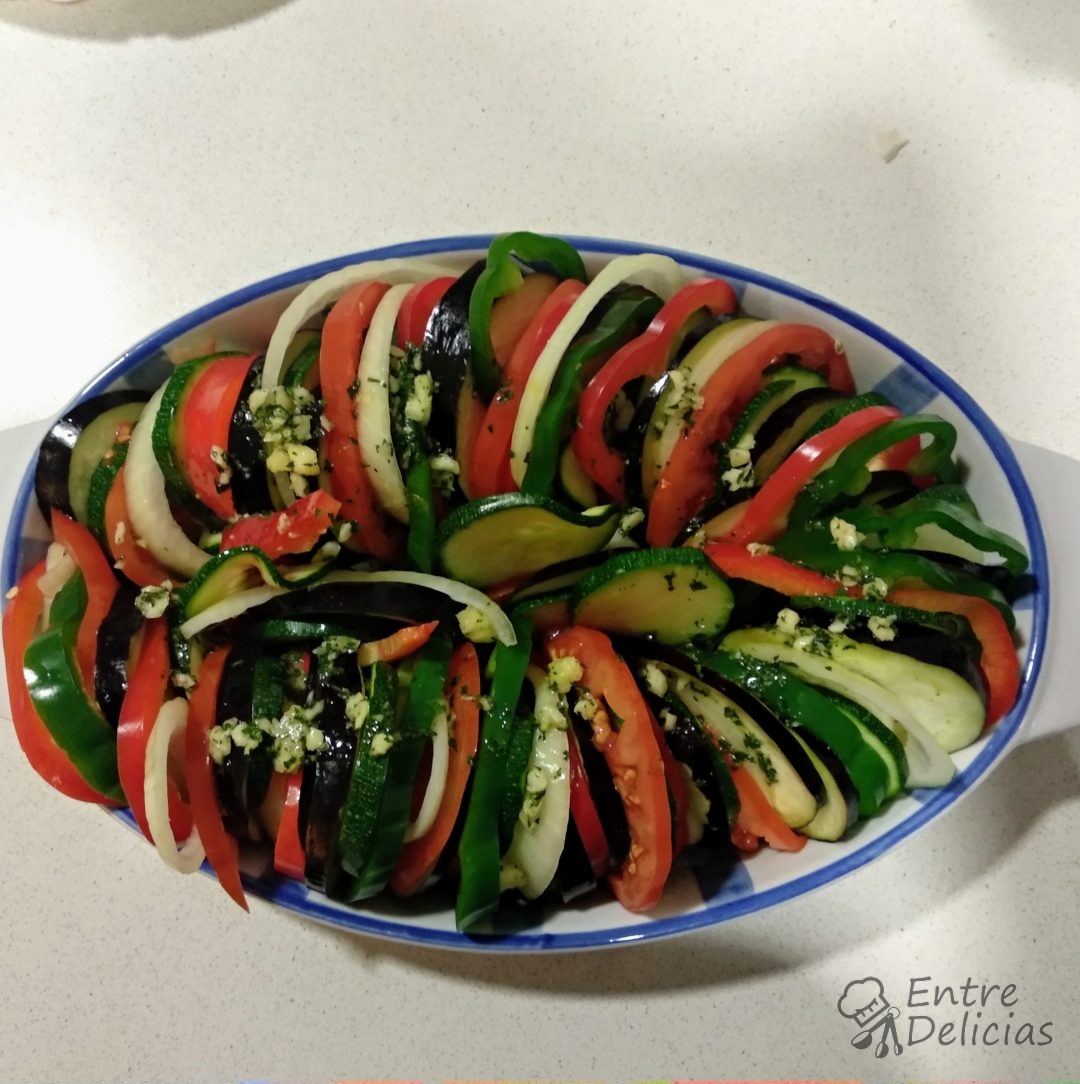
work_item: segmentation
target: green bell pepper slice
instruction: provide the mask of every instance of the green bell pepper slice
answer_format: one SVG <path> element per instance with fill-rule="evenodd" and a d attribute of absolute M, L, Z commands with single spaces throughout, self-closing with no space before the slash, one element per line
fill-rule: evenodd
<path fill-rule="evenodd" d="M 455 913 L 458 930 L 468 930 L 495 911 L 499 903 L 501 851 L 499 829 L 506 782 L 506 765 L 511 739 L 514 732 L 517 706 L 525 680 L 532 649 L 532 619 L 516 611 L 511 615 L 516 636 L 515 645 L 497 644 L 492 657 L 494 675 L 490 695 L 490 706 L 483 715 L 469 802 L 458 850 L 460 877 Z"/>
<path fill-rule="evenodd" d="M 83 686 L 75 651 L 77 637 L 88 599 L 85 581 L 81 572 L 76 572 L 56 595 L 49 612 L 49 626 L 29 642 L 22 660 L 28 690 L 35 709 L 59 747 L 67 754 L 76 770 L 95 790 L 122 803 L 125 799 L 119 779 L 115 733 Z"/>
<path fill-rule="evenodd" d="M 549 496 L 557 473 L 565 422 L 575 407 L 591 363 L 608 356 L 643 332 L 663 305 L 662 298 L 640 286 L 628 286 L 612 292 L 597 325 L 574 342 L 561 361 L 548 397 L 537 418 L 528 463 L 521 487 L 523 492 Z"/>
<path fill-rule="evenodd" d="M 480 275 L 470 297 L 469 312 L 469 332 L 471 348 L 471 371 L 475 388 L 485 402 L 489 402 L 502 386 L 502 378 L 494 353 L 491 338 L 492 309 L 496 300 L 517 290 L 523 282 L 522 262 L 535 269 L 549 271 L 561 279 L 576 279 L 583 282 L 588 281 L 581 255 L 564 240 L 523 231 L 497 236 L 490 245 L 485 269 Z"/>

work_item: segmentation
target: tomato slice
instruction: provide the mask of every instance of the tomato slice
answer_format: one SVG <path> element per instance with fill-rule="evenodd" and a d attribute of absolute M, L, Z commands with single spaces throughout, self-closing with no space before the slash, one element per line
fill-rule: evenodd
<path fill-rule="evenodd" d="M 930 612 L 945 612 L 959 614 L 967 618 L 982 647 L 980 668 L 987 687 L 987 726 L 991 725 L 1007 714 L 1017 700 L 1020 684 L 1020 666 L 1012 636 L 1000 612 L 992 603 L 979 597 L 930 589 L 893 589 L 886 598 L 889 602 Z"/>
<path fill-rule="evenodd" d="M 729 578 L 746 580 L 790 596 L 836 595 L 841 589 L 841 583 L 822 574 L 791 563 L 773 554 L 753 554 L 744 546 L 733 542 L 717 541 L 703 546 L 703 552 L 722 574 Z"/>
<path fill-rule="evenodd" d="M 422 836 L 405 844 L 389 880 L 390 887 L 397 895 L 409 895 L 419 890 L 428 880 L 449 840 L 458 819 L 478 746 L 480 723 L 479 700 L 481 685 L 479 662 L 475 646 L 467 642 L 458 646 L 451 657 L 446 685 L 451 731 L 450 757 L 443 798 L 431 828 Z"/>
<path fill-rule="evenodd" d="M 744 507 L 740 518 L 723 538 L 742 545 L 752 542 L 770 543 L 782 533 L 787 523 L 787 516 L 796 497 L 804 485 L 837 454 L 858 438 L 900 416 L 900 412 L 891 406 L 871 406 L 847 415 L 834 425 L 799 445 Z"/>
<path fill-rule="evenodd" d="M 299 833 L 299 810 L 303 771 L 299 769 L 287 777 L 284 805 L 275 842 L 274 855 L 274 869 L 279 873 L 304 883 L 306 877 L 305 866 L 306 859 Z"/>
<path fill-rule="evenodd" d="M 214 462 L 214 456 L 227 448 L 232 420 L 244 382 L 256 355 L 228 355 L 213 360 L 196 377 L 181 407 L 175 428 L 178 457 L 192 490 L 201 503 L 224 520 L 230 520 L 236 513 L 231 487 L 219 488 L 221 466 Z"/>
<path fill-rule="evenodd" d="M 618 901 L 631 912 L 642 912 L 654 906 L 659 900 L 673 864 L 672 821 L 664 763 L 651 715 L 628 667 L 615 652 L 609 639 L 599 631 L 573 625 L 558 631 L 546 642 L 549 658 L 575 657 L 584 670 L 580 683 L 596 700 L 598 708 L 591 721 L 594 744 L 603 754 L 625 809 L 630 838 L 629 853 L 621 868 L 609 878 L 609 884 Z"/>
<path fill-rule="evenodd" d="M 797 355 L 801 365 L 823 373 L 832 388 L 850 394 L 855 388 L 843 350 L 830 334 L 810 325 L 785 324 L 768 329 L 729 357 L 701 388 L 701 404 L 682 431 L 664 468 L 649 506 L 646 537 L 651 547 L 669 546 L 686 523 L 701 508 L 715 488 L 718 444 L 725 439 L 738 412 L 758 389 L 763 371 L 780 356 Z"/>
<path fill-rule="evenodd" d="M 313 549 L 324 533 L 332 527 L 334 518 L 341 510 L 341 502 L 324 490 L 314 490 L 279 512 L 244 516 L 222 530 L 221 551 L 244 546 L 257 546 L 272 560 L 286 555 L 306 553 Z"/>
<path fill-rule="evenodd" d="M 610 358 L 589 382 L 582 395 L 578 407 L 578 425 L 572 436 L 572 447 L 582 468 L 596 484 L 612 498 L 621 502 L 625 500 L 625 460 L 607 445 L 604 432 L 608 412 L 618 393 L 632 381 L 642 378 L 654 380 L 667 368 L 685 333 L 689 321 L 697 313 L 704 311 L 716 315 L 734 312 L 739 304 L 733 289 L 727 282 L 717 279 L 700 279 L 689 283 L 675 294 L 659 311 L 643 334 L 625 345 Z"/>
<path fill-rule="evenodd" d="M 396 335 L 398 343 L 402 345 L 422 346 L 428 323 L 435 308 L 449 288 L 456 280 L 451 275 L 416 284 L 405 296 L 398 313 L 396 323 Z"/>
<path fill-rule="evenodd" d="M 145 545 L 140 545 L 133 528 L 128 514 L 124 478 L 127 464 L 119 468 L 106 499 L 104 510 L 105 539 L 116 568 L 130 581 L 140 587 L 159 585 L 173 575 L 154 559 Z"/>
<path fill-rule="evenodd" d="M 514 427 L 517 419 L 521 398 L 532 369 L 548 341 L 585 287 L 578 280 L 565 280 L 546 295 L 525 327 L 503 369 L 504 386 L 493 398 L 486 411 L 471 458 L 469 481 L 471 499 L 515 491 L 518 487 L 511 474 L 509 458 Z"/>
<path fill-rule="evenodd" d="M 13 597 L 8 599 L 3 617 L 3 647 L 12 723 L 20 746 L 31 767 L 53 788 L 76 800 L 114 806 L 118 803 L 102 794 L 88 784 L 74 767 L 67 755 L 57 744 L 36 711 L 28 690 L 23 669 L 23 660 L 28 643 L 38 632 L 43 610 L 43 601 L 39 583 L 47 568 L 43 560 L 23 576 Z"/>
<path fill-rule="evenodd" d="M 94 673 L 99 629 L 114 601 L 118 583 L 108 561 L 89 529 L 54 508 L 50 517 L 55 540 L 67 550 L 83 575 L 87 592 L 87 606 L 80 625 L 76 642 L 75 652 L 85 692 L 96 702 L 94 695 Z"/>
<path fill-rule="evenodd" d="M 438 620 L 426 623 L 403 628 L 380 640 L 362 643 L 357 653 L 358 665 L 362 667 L 369 666 L 378 661 L 393 662 L 403 659 L 414 653 L 428 641 L 438 625 Z"/>
<path fill-rule="evenodd" d="M 364 282 L 347 291 L 332 308 L 325 321 L 322 333 L 319 362 L 321 390 L 326 403 L 325 414 L 332 427 L 322 441 L 326 474 L 330 491 L 341 503 L 341 515 L 356 525 L 349 545 L 385 560 L 391 560 L 401 555 L 403 535 L 382 510 L 363 464 L 358 446 L 354 388 L 363 340 L 379 301 L 389 288 L 385 283 Z"/>
<path fill-rule="evenodd" d="M 142 642 L 121 708 L 117 732 L 117 751 L 119 778 L 130 808 L 140 829 L 149 841 L 154 842 L 147 820 L 144 791 L 147 743 L 159 711 L 169 692 L 171 665 L 167 623 L 165 619 L 151 619 L 144 626 Z M 169 816 L 175 839 L 186 839 L 191 835 L 192 819 L 190 808 L 183 800 L 175 782 L 170 780 L 168 790 Z"/>
<path fill-rule="evenodd" d="M 686 779 L 673 753 L 664 738 L 658 722 L 650 710 L 650 717 L 663 762 L 669 798 L 669 805 L 672 817 L 672 843 L 673 857 L 678 855 L 687 846 L 689 838 L 689 791 Z"/>
<path fill-rule="evenodd" d="M 217 696 L 225 664 L 231 650 L 231 644 L 210 652 L 199 667 L 196 684 L 190 698 L 188 719 L 185 734 L 185 776 L 195 825 L 209 861 L 224 889 L 237 904 L 248 911 L 248 907 L 240 877 L 237 840 L 225 830 L 218 800 L 214 766 L 209 751 L 209 732 L 216 723 Z"/>
<path fill-rule="evenodd" d="M 789 828 L 769 802 L 766 796 L 752 776 L 744 768 L 729 761 L 732 779 L 736 787 L 740 803 L 740 810 L 732 840 L 742 850 L 747 850 L 747 839 L 763 839 L 774 849 L 793 852 L 801 850 L 807 842 L 806 837 L 798 835 Z"/>

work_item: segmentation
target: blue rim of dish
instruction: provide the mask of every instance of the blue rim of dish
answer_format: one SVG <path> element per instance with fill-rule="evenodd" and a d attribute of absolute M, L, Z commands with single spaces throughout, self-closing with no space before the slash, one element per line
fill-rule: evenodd
<path fill-rule="evenodd" d="M 957 406 L 978 431 L 1005 474 L 1020 510 L 1029 543 L 1030 569 L 1035 581 L 1032 629 L 1020 695 L 1014 708 L 996 727 L 972 762 L 947 787 L 935 792 L 900 823 L 844 857 L 783 884 L 690 912 L 640 924 L 570 933 L 518 933 L 484 939 L 387 920 L 358 910 L 344 911 L 307 893 L 299 883 L 282 879 L 266 881 L 244 878 L 254 895 L 333 926 L 401 942 L 461 950 L 510 952 L 561 951 L 608 947 L 686 933 L 766 909 L 821 888 L 866 865 L 914 834 L 953 804 L 979 781 L 1014 738 L 1028 709 L 1040 671 L 1049 618 L 1049 569 L 1045 541 L 1033 496 L 1007 439 L 966 391 L 919 352 L 868 319 L 824 297 L 780 279 L 718 259 L 663 246 L 564 234 L 564 239 L 587 254 L 614 256 L 650 252 L 666 255 L 684 265 L 714 276 L 733 278 L 765 288 L 811 306 L 842 321 L 877 342 L 920 373 Z M 444 237 L 396 244 L 328 259 L 257 282 L 195 309 L 137 343 L 89 383 L 66 407 L 101 391 L 181 335 L 230 310 L 352 264 L 368 260 L 417 257 L 487 249 L 493 234 Z M 22 480 L 5 537 L 3 591 L 16 582 L 21 530 L 33 489 L 33 461 Z M 132 825 L 131 815 L 121 810 L 119 817 Z"/>

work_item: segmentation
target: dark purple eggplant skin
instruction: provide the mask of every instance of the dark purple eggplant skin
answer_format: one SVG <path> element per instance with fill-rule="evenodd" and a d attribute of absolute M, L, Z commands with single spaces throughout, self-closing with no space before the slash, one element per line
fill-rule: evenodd
<path fill-rule="evenodd" d="M 51 508 L 56 508 L 68 515 L 73 516 L 68 487 L 69 472 L 72 452 L 82 431 L 103 412 L 126 403 L 147 401 L 147 393 L 131 389 L 123 389 L 100 394 L 79 403 L 54 423 L 40 444 L 35 472 L 35 494 L 42 513 L 48 521 Z"/>
<path fill-rule="evenodd" d="M 452 284 L 435 307 L 428 322 L 421 350 L 421 359 L 424 368 L 431 373 L 435 383 L 428 433 L 433 447 L 450 451 L 456 447 L 456 422 L 459 397 L 471 364 L 471 345 L 469 329 L 469 306 L 472 292 L 477 280 L 486 266 L 486 257 L 475 263 Z"/>
<path fill-rule="evenodd" d="M 231 472 L 231 489 L 235 508 L 238 514 L 259 514 L 270 510 L 272 506 L 265 462 L 265 448 L 261 435 L 255 425 L 252 412 L 248 404 L 251 393 L 259 386 L 264 359 L 260 357 L 251 366 L 242 386 L 230 425 L 227 451 Z"/>
<path fill-rule="evenodd" d="M 125 585 L 119 587 L 97 637 L 94 671 L 95 696 L 105 718 L 115 729 L 118 725 L 120 712 L 128 684 L 128 669 L 132 643 L 143 624 L 144 618 L 135 605 L 138 589 Z"/>

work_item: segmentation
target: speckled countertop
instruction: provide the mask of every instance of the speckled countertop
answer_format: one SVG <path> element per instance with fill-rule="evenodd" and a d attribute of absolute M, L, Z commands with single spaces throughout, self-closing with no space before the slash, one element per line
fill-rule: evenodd
<path fill-rule="evenodd" d="M 1080 457 L 1080 275 L 1080 7 L 1065 0 L 1011 0 L 633 3 L 372 2 L 368 0 L 0 0 L 0 286 L 8 391 L 0 400 L 0 428 L 49 415 L 111 358 L 151 329 L 228 289 L 322 256 L 409 238 L 521 227 L 640 239 L 710 253 L 805 284 L 864 313 L 908 340 L 959 379 L 1008 433 Z M 173 876 L 133 834 L 47 790 L 25 765 L 9 729 L 0 729 L 0 1079 L 166 1081 L 509 1078 L 640 1080 L 652 1078 L 1057 1079 L 1080 1075 L 1080 936 L 1077 932 L 1080 734 L 1051 737 L 1014 751 L 985 785 L 903 848 L 815 895 L 709 932 L 603 954 L 525 958 L 463 956 L 379 943 L 317 927 L 258 902 L 243 916 L 208 879 Z M 901 1002 L 911 981 L 1016 985 L 1015 1024 L 1053 1022 L 1048 1046 L 918 1043 L 880 1062 L 854 1048 L 835 1004 L 846 983 L 870 973 Z M 910 142 L 888 164 L 875 138 L 896 128 Z"/>

